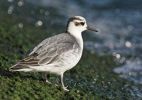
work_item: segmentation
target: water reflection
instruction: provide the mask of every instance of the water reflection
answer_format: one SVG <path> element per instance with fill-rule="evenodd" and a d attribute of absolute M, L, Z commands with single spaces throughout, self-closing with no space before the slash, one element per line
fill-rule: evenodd
<path fill-rule="evenodd" d="M 39 20 L 34 24 L 38 27 L 39 26 L 42 26 L 43 22 L 40 20 Z"/>
<path fill-rule="evenodd" d="M 19 0 L 21 1 L 17 1 L 19 2 L 17 3 L 19 7 L 23 6 L 24 4 L 23 0 Z"/>
<path fill-rule="evenodd" d="M 142 84 L 142 64 L 141 59 L 138 58 L 134 60 L 127 60 L 125 64 L 124 65 L 114 69 L 114 72 L 118 73 L 119 75 L 120 73 L 120 77 L 127 79 L 128 79 L 135 82 L 135 83 L 139 83 Z"/>
<path fill-rule="evenodd" d="M 14 7 L 13 6 L 9 6 L 8 10 L 8 14 L 12 14 L 14 9 Z"/>

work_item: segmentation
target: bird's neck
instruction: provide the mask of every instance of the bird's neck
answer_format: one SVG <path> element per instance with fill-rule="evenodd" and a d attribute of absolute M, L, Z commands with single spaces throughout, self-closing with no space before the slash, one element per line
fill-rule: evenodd
<path fill-rule="evenodd" d="M 83 41 L 82 34 L 81 33 L 83 32 L 76 30 L 68 30 L 67 32 L 74 37 L 81 48 L 83 49 Z"/>

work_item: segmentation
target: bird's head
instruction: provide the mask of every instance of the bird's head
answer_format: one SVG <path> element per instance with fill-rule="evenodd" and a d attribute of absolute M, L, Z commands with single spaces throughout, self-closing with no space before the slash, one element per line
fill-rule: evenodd
<path fill-rule="evenodd" d="M 77 32 L 81 32 L 80 33 L 84 31 L 89 30 L 97 32 L 97 30 L 89 27 L 86 22 L 86 19 L 84 17 L 80 16 L 76 16 L 69 18 L 67 25 L 67 29 L 65 30 L 69 33 Z"/>

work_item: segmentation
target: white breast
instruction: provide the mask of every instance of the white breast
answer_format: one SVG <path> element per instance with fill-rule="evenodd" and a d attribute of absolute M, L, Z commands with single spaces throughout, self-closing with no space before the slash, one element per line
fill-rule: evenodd
<path fill-rule="evenodd" d="M 82 55 L 82 51 L 79 50 L 73 51 L 72 50 L 68 52 L 64 54 L 63 54 L 60 60 L 60 62 L 62 65 L 63 67 L 64 65 L 65 70 L 68 70 L 74 67 L 79 61 Z"/>

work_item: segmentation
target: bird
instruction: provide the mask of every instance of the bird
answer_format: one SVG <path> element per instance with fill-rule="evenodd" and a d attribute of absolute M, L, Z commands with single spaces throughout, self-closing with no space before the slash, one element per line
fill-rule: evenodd
<path fill-rule="evenodd" d="M 85 18 L 81 16 L 74 16 L 69 18 L 67 24 L 65 32 L 49 37 L 45 39 L 34 48 L 32 50 L 26 57 L 19 61 L 9 69 L 10 71 L 35 72 L 41 72 L 45 73 L 45 80 L 47 83 L 51 83 L 47 78 L 47 74 L 51 73 L 54 74 L 59 75 L 61 79 L 61 83 L 63 90 L 68 91 L 67 86 L 64 85 L 63 77 L 65 72 L 75 67 L 81 58 L 83 51 L 83 43 L 82 32 L 89 30 L 96 32 L 97 32 L 97 30 L 88 26 Z"/>

